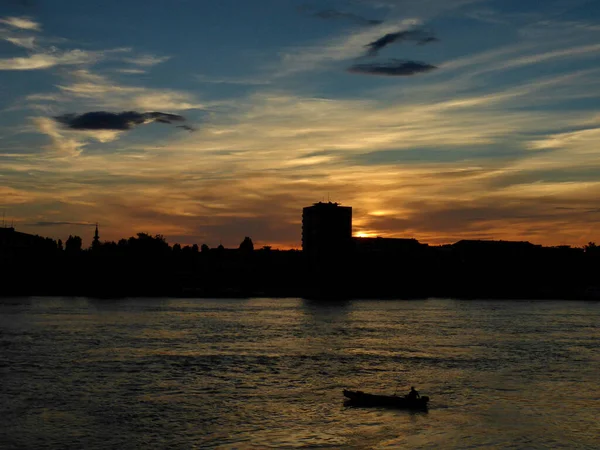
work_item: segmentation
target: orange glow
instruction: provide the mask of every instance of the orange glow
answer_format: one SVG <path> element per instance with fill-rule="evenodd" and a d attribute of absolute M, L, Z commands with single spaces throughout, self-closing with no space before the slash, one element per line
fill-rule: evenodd
<path fill-rule="evenodd" d="M 356 234 L 355 232 L 355 237 L 363 238 L 370 237 L 376 237 L 377 235 L 376 233 L 370 232 L 357 232 Z"/>

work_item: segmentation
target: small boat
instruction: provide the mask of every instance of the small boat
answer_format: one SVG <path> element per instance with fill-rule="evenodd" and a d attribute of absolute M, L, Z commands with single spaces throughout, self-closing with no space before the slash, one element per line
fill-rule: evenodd
<path fill-rule="evenodd" d="M 360 391 L 343 390 L 343 394 L 348 400 L 346 402 L 348 406 L 371 407 L 382 407 L 398 409 L 425 410 L 429 401 L 429 396 L 422 396 L 417 399 L 411 399 L 404 396 L 390 395 L 382 395 L 370 394 Z"/>

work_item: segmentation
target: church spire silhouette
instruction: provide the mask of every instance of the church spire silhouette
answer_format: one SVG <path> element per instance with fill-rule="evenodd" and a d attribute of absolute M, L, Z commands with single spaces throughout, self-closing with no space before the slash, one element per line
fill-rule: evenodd
<path fill-rule="evenodd" d="M 95 231 L 93 240 L 92 244 L 92 248 L 94 249 L 97 248 L 100 244 L 99 236 L 98 223 L 96 223 Z"/>

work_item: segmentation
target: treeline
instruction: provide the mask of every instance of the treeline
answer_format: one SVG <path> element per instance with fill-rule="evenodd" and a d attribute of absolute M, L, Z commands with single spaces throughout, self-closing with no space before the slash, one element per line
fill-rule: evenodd
<path fill-rule="evenodd" d="M 578 299 L 600 298 L 600 248 L 592 242 L 581 248 L 536 246 L 531 244 L 496 241 L 463 241 L 447 246 L 414 245 L 409 247 L 377 251 L 360 251 L 358 247 L 342 255 L 324 252 L 315 260 L 297 250 L 282 251 L 264 247 L 257 250 L 248 236 L 234 250 L 220 247 L 170 245 L 163 236 L 140 233 L 135 236 L 115 242 L 94 242 L 90 248 L 84 249 L 79 236 L 71 236 L 64 242 L 38 237 L 26 247 L 3 247 L 0 255 L 1 295 L 63 295 L 109 297 L 136 296 L 240 297 L 251 296 L 336 298 L 410 298 L 443 297 L 466 298 Z"/>
<path fill-rule="evenodd" d="M 252 293 L 276 296 L 286 295 L 294 288 L 295 278 L 301 264 L 301 252 L 293 250 L 287 251 L 272 250 L 269 246 L 255 250 L 251 239 L 247 236 L 236 249 L 227 249 L 222 246 L 210 248 L 206 245 L 182 246 L 178 244 L 170 245 L 163 236 L 140 233 L 136 236 L 114 242 L 96 242 L 88 249 L 83 249 L 80 236 L 70 236 L 65 243 L 48 239 L 39 240 L 36 245 L 15 251 L 8 257 L 3 258 L 2 268 L 5 278 L 2 295 L 72 295 L 105 297 L 140 296 L 242 296 Z"/>

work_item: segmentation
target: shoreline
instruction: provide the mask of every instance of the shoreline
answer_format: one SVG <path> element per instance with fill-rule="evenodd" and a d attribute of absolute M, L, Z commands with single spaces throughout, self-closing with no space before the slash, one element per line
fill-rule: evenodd
<path fill-rule="evenodd" d="M 299 299 L 318 302 L 333 302 L 358 300 L 391 301 L 403 301 L 443 299 L 466 301 L 594 301 L 600 301 L 600 295 L 580 294 L 575 293 L 556 295 L 547 294 L 539 295 L 506 294 L 502 295 L 457 295 L 436 293 L 435 295 L 376 295 L 318 295 L 303 293 L 282 293 L 254 292 L 250 293 L 232 292 L 190 292 L 186 293 L 178 292 L 132 292 L 112 293 L 86 292 L 31 292 L 0 292 L 0 298 L 59 297 L 79 298 L 83 297 L 100 300 L 136 299 L 149 298 L 205 299 L 223 300 L 268 298 L 273 299 Z"/>

